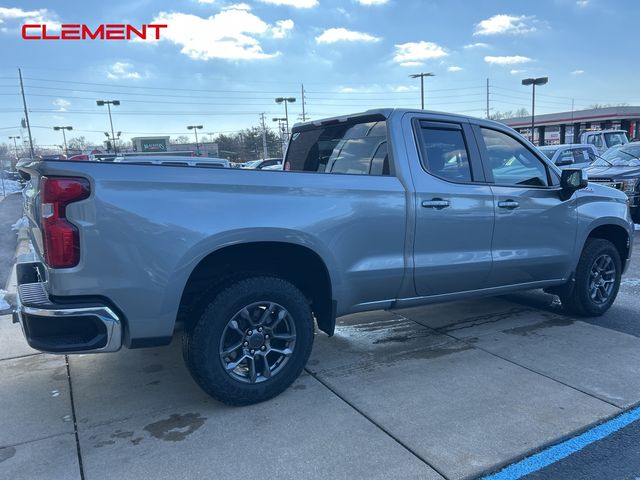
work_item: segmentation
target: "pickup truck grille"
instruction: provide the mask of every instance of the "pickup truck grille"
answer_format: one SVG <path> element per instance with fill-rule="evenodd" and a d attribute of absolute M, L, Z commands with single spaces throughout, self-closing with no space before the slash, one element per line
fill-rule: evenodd
<path fill-rule="evenodd" d="M 589 181 L 602 184 L 606 186 L 620 190 L 623 190 L 623 186 L 622 182 L 607 178 L 589 178 Z"/>

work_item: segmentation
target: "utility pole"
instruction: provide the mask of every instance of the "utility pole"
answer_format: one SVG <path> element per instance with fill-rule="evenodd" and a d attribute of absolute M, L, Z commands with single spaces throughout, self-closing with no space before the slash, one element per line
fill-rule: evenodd
<path fill-rule="evenodd" d="M 268 156 L 267 140 L 266 136 L 266 132 L 265 117 L 266 113 L 262 112 L 260 115 L 262 130 L 263 153 L 263 160 L 264 160 L 269 157 Z"/>
<path fill-rule="evenodd" d="M 423 111 L 425 107 L 424 96 L 424 77 L 431 77 L 435 76 L 435 74 L 430 72 L 428 73 L 421 73 L 409 75 L 410 78 L 420 78 L 421 82 L 421 108 Z"/>
<path fill-rule="evenodd" d="M 25 118 L 29 138 L 30 146 L 30 150 L 31 158 L 33 159 L 35 155 L 34 153 L 34 149 L 28 114 L 23 82 L 21 71 L 20 67 L 18 68 L 20 84 L 21 91 L 23 103 Z"/>
<path fill-rule="evenodd" d="M 486 118 L 489 119 L 490 117 L 490 91 L 489 78 L 487 78 L 486 81 Z"/>
<path fill-rule="evenodd" d="M 302 109 L 302 121 L 305 122 L 307 118 L 306 119 L 305 104 L 305 91 L 304 86 L 305 85 L 301 84 L 301 89 Z"/>

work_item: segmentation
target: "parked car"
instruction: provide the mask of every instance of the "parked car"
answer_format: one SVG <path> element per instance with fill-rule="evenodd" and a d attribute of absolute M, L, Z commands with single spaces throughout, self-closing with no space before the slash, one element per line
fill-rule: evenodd
<path fill-rule="evenodd" d="M 587 169 L 590 181 L 600 183 L 622 191 L 627 195 L 631 212 L 631 216 L 636 223 L 640 223 L 640 143 L 630 143 L 613 147 L 606 152 L 598 159 L 592 163 L 591 167 Z"/>
<path fill-rule="evenodd" d="M 263 160 L 261 159 L 244 163 L 241 168 L 248 169 L 265 169 L 266 167 L 270 167 L 276 165 L 282 165 L 283 161 L 282 158 L 271 158 Z"/>
<path fill-rule="evenodd" d="M 514 130 L 494 121 L 405 109 L 381 109 L 294 126 L 285 161 L 286 174 L 252 175 L 236 170 L 88 162 L 33 162 L 22 167 L 30 179 L 24 193 L 34 254 L 29 262 L 23 256 L 17 266 L 18 302 L 15 319 L 21 323 L 28 343 L 38 350 L 56 353 L 104 352 L 169 344 L 178 325 L 182 326 L 184 359 L 196 382 L 210 395 L 229 404 L 242 405 L 264 401 L 284 391 L 301 374 L 312 349 L 314 328 L 333 336 L 337 317 L 363 311 L 397 308 L 539 288 L 558 295 L 565 309 L 573 315 L 600 316 L 612 306 L 631 255 L 634 228 L 624 193 L 586 180 L 581 169 L 560 170 Z"/>
<path fill-rule="evenodd" d="M 623 145 L 629 143 L 627 132 L 623 130 L 588 130 L 581 133 L 580 138 L 580 142 L 583 144 L 590 144 L 595 146 L 595 147 L 600 155 L 610 148 L 617 145 Z"/>
<path fill-rule="evenodd" d="M 206 157 L 194 157 L 176 156 L 174 157 L 165 155 L 163 156 L 133 156 L 117 157 L 112 161 L 115 163 L 124 163 L 149 164 L 171 166 L 192 166 L 216 168 L 231 168 L 230 162 L 225 159 Z"/>
<path fill-rule="evenodd" d="M 570 166 L 573 168 L 586 168 L 597 158 L 598 152 L 594 145 L 590 144 L 565 144 L 561 145 L 552 145 L 539 147 L 539 150 L 543 153 L 557 166 L 562 168 Z"/>

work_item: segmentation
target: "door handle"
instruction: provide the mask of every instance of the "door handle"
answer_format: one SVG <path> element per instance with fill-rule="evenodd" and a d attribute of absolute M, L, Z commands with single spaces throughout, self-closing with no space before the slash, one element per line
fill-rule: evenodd
<path fill-rule="evenodd" d="M 512 200 L 508 200 L 504 201 L 499 201 L 498 203 L 498 207 L 501 208 L 510 209 L 514 209 L 519 207 L 519 202 Z"/>
<path fill-rule="evenodd" d="M 423 201 L 422 203 L 422 207 L 427 208 L 442 209 L 450 206 L 450 202 L 448 200 L 444 200 L 440 198 L 434 198 L 434 199 L 427 201 Z"/>

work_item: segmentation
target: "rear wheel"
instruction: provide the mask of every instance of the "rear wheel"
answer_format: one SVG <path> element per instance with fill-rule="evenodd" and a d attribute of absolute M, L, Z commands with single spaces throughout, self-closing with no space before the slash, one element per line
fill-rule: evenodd
<path fill-rule="evenodd" d="M 313 341 L 313 319 L 309 305 L 303 294 L 292 284 L 276 277 L 254 277 L 236 282 L 215 295 L 199 320 L 185 332 L 183 342 L 183 353 L 188 367 L 194 379 L 205 392 L 227 404 L 242 405 L 257 403 L 273 397 L 285 390 L 300 374 L 310 354 Z"/>
<path fill-rule="evenodd" d="M 607 240 L 591 238 L 587 240 L 577 267 L 573 288 L 563 292 L 559 295 L 564 309 L 569 313 L 584 316 L 598 316 L 604 314 L 614 302 L 618 292 L 622 273 L 620 256 L 614 245 Z"/>

